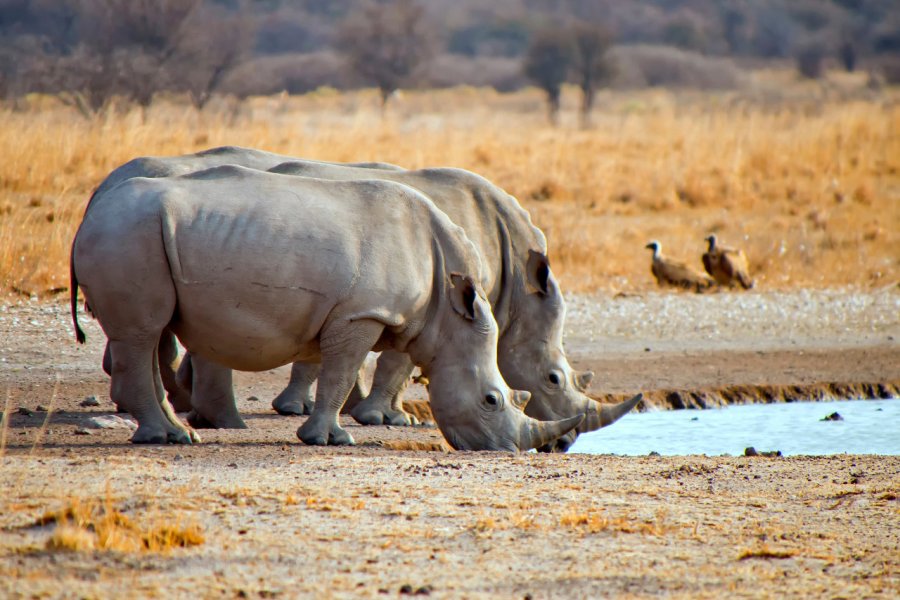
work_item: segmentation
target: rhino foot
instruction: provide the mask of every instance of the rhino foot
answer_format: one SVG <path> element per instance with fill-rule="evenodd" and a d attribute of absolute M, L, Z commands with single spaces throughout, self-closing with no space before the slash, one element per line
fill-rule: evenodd
<path fill-rule="evenodd" d="M 214 421 L 208 419 L 196 412 L 196 410 L 192 410 L 185 418 L 190 426 L 197 429 L 247 429 L 248 427 L 240 416 L 236 415 L 217 419 Z"/>
<path fill-rule="evenodd" d="M 311 398 L 305 398 L 289 397 L 285 394 L 286 390 L 272 401 L 272 408 L 279 414 L 285 416 L 300 416 L 313 414 L 314 400 Z"/>
<path fill-rule="evenodd" d="M 306 444 L 311 445 L 323 446 L 328 445 L 354 445 L 355 443 L 351 435 L 338 425 L 334 424 L 330 429 L 324 430 L 312 423 L 313 419 L 308 419 L 297 431 L 298 438 Z"/>
<path fill-rule="evenodd" d="M 164 444 L 168 443 L 189 445 L 193 443 L 200 443 L 200 436 L 193 430 L 170 428 L 155 428 L 148 426 L 140 425 L 131 438 L 131 442 L 135 444 Z"/>
<path fill-rule="evenodd" d="M 405 412 L 391 409 L 384 410 L 384 409 L 365 406 L 365 402 L 358 404 L 351 412 L 351 416 L 359 423 L 363 425 L 379 425 L 410 426 L 418 424 L 418 420 L 413 416 Z"/>

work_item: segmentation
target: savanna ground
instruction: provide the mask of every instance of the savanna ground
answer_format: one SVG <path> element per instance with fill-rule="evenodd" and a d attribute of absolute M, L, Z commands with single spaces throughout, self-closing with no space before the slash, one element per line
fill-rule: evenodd
<path fill-rule="evenodd" d="M 887 456 L 763 457 L 635 457 L 445 452 L 434 428 L 348 427 L 360 445 L 345 449 L 304 447 L 293 434 L 302 419 L 277 417 L 267 406 L 286 378 L 286 370 L 237 376 L 236 389 L 250 430 L 203 432 L 204 443 L 189 447 L 131 447 L 128 429 L 86 429 L 90 418 L 111 413 L 107 380 L 98 367 L 104 339 L 96 324 L 86 320 L 88 346 L 75 346 L 65 304 L 53 299 L 67 284 L 67 249 L 89 193 L 110 169 L 137 155 L 180 154 L 227 143 L 326 160 L 382 160 L 410 167 L 450 165 L 474 169 L 515 194 L 549 235 L 552 263 L 570 297 L 566 345 L 575 366 L 595 370 L 595 394 L 774 386 L 833 388 L 832 383 L 897 385 L 900 378 L 900 294 L 897 289 L 900 236 L 900 109 L 895 91 L 868 91 L 861 80 L 837 78 L 811 88 L 767 76 L 751 94 L 713 96 L 656 92 L 603 95 L 591 129 L 580 130 L 571 111 L 558 129 L 544 125 L 540 96 L 530 92 L 507 96 L 472 89 L 409 94 L 381 120 L 374 95 L 321 93 L 297 98 L 262 98 L 197 113 L 175 103 L 159 102 L 144 113 L 122 109 L 88 120 L 49 97 L 0 110 L 0 283 L 7 296 L 0 306 L 0 391 L 5 415 L 0 432 L 0 597 L 43 597 L 382 597 L 410 592 L 440 597 L 896 597 L 900 592 L 900 458 Z M 708 231 L 748 250 L 757 290 L 698 295 L 656 292 L 644 243 L 656 237 L 670 253 L 698 263 Z M 87 395 L 97 395 L 100 406 L 80 406 Z"/>

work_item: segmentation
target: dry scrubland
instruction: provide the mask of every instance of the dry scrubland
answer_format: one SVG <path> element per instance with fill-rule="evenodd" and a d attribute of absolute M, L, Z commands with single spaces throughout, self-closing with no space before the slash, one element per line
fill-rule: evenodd
<path fill-rule="evenodd" d="M 90 192 L 111 169 L 136 156 L 182 154 L 224 144 L 244 145 L 302 157 L 338 161 L 382 160 L 413 168 L 441 165 L 462 167 L 481 173 L 519 198 L 550 238 L 552 261 L 567 291 L 639 292 L 654 287 L 644 243 L 656 237 L 666 253 L 699 262 L 705 233 L 716 232 L 724 243 L 743 245 L 760 286 L 770 289 L 847 286 L 880 288 L 896 282 L 900 242 L 900 111 L 897 90 L 868 91 L 863 77 L 834 77 L 823 83 L 801 84 L 772 73 L 759 76 L 756 86 L 746 92 L 713 95 L 659 91 L 601 94 L 590 130 L 576 127 L 577 94 L 567 89 L 561 127 L 547 126 L 541 94 L 534 90 L 506 95 L 474 89 L 404 93 L 382 119 L 374 92 L 321 92 L 299 97 L 263 97 L 241 103 L 222 101 L 201 113 L 176 101 L 159 100 L 145 112 L 120 106 L 89 120 L 51 97 L 32 97 L 0 111 L 0 289 L 45 295 L 68 286 L 68 248 Z"/>

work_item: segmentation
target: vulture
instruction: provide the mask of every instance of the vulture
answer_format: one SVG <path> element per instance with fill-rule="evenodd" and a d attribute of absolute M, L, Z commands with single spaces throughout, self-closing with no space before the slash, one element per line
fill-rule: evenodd
<path fill-rule="evenodd" d="M 717 239 L 715 235 L 711 234 L 704 239 L 708 242 L 708 250 L 702 255 L 702 261 L 706 270 L 715 280 L 719 285 L 732 287 L 739 283 L 745 289 L 751 289 L 755 283 L 750 279 L 747 258 L 743 251 L 739 249 L 717 246 Z"/>
<path fill-rule="evenodd" d="M 661 244 L 657 241 L 652 241 L 644 247 L 653 250 L 651 270 L 660 286 L 667 285 L 692 289 L 698 292 L 711 287 L 714 282 L 710 277 L 690 267 L 683 262 L 663 257 L 661 253 Z"/>

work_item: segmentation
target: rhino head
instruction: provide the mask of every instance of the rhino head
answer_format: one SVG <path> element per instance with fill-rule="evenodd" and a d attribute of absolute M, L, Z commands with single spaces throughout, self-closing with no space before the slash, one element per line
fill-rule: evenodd
<path fill-rule="evenodd" d="M 523 289 L 519 290 L 509 323 L 499 343 L 500 369 L 505 379 L 513 388 L 531 391 L 532 399 L 524 411 L 529 415 L 543 421 L 563 420 L 576 415 L 585 415 L 584 420 L 575 428 L 552 443 L 538 448 L 543 451 L 565 451 L 574 441 L 578 434 L 596 430 L 611 424 L 629 412 L 641 399 L 640 395 L 614 406 L 604 406 L 588 397 L 585 393 L 593 377 L 591 371 L 577 372 L 568 363 L 562 344 L 566 309 L 565 302 L 544 254 L 531 249 L 526 266 Z"/>
<path fill-rule="evenodd" d="M 523 410 L 530 398 L 530 393 L 510 390 L 497 367 L 498 327 L 482 288 L 468 277 L 452 273 L 448 289 L 450 310 L 442 311 L 437 337 L 434 341 L 431 360 L 419 361 L 429 381 L 428 388 L 431 407 L 436 421 L 448 443 L 458 450 L 500 450 L 509 451 L 528 450 L 550 444 L 576 427 L 584 418 L 584 414 L 570 414 L 567 418 L 550 422 L 540 421 L 526 415 Z"/>

